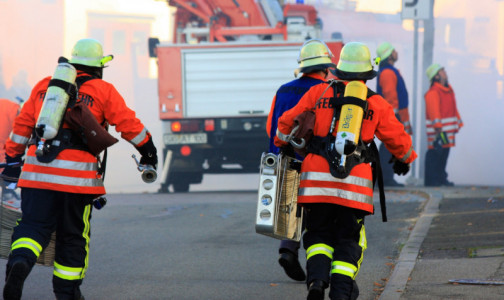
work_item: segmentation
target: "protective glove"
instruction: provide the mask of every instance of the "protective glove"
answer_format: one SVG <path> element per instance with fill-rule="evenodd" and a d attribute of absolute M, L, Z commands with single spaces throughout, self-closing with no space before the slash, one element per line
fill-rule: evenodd
<path fill-rule="evenodd" d="M 153 167 L 155 169 L 157 169 L 158 158 L 157 155 L 157 150 L 153 143 L 152 138 L 153 137 L 149 137 L 149 139 L 144 145 L 140 147 L 136 147 L 136 148 L 139 152 L 141 154 L 141 158 L 139 163 L 143 165 L 149 165 Z"/>
<path fill-rule="evenodd" d="M 1 173 L 1 177 L 7 182 L 17 182 L 20 176 L 21 170 L 22 160 L 23 154 L 19 155 L 15 157 L 12 157 L 6 154 L 5 155 L 5 159 L 7 164 L 14 164 L 19 163 L 18 165 L 10 166 L 5 167 Z"/>
<path fill-rule="evenodd" d="M 402 162 L 396 158 L 394 157 L 393 156 L 389 162 L 389 163 L 393 163 L 393 170 L 395 174 L 400 175 L 405 175 L 408 173 L 410 169 L 410 165 L 407 163 Z"/>

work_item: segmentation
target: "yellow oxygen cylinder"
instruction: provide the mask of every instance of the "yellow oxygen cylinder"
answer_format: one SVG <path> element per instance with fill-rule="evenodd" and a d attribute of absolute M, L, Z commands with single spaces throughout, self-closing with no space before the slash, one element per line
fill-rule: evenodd
<path fill-rule="evenodd" d="M 44 155 L 45 150 L 45 141 L 55 138 L 58 132 L 70 98 L 69 93 L 71 86 L 75 85 L 75 81 L 77 74 L 75 67 L 68 63 L 66 59 L 60 59 L 53 76 L 50 82 L 44 98 L 42 107 L 36 123 L 35 131 L 40 140 L 39 144 L 37 146 L 36 155 L 40 156 Z"/>
<path fill-rule="evenodd" d="M 346 160 L 346 156 L 350 155 L 354 153 L 358 145 L 364 113 L 363 108 L 357 105 L 351 104 L 346 104 L 342 106 L 338 125 L 335 143 L 335 149 L 341 156 L 341 158 L 339 167 L 340 171 L 344 171 Z M 359 81 L 351 81 L 346 86 L 344 96 L 347 97 L 354 97 L 366 101 L 367 99 L 367 88 L 365 84 Z"/>

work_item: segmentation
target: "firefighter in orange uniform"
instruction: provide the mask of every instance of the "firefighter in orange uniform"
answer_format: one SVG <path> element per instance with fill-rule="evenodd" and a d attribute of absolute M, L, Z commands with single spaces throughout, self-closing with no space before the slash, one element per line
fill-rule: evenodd
<path fill-rule="evenodd" d="M 7 99 L 0 99 L 0 163 L 5 163 L 5 144 L 10 134 L 15 118 L 19 112 L 21 106 Z M 4 195 L 9 194 L 13 197 L 19 200 L 19 196 L 14 190 L 8 189 L 4 189 Z M 0 172 L 4 169 L 0 168 Z M 0 199 L 0 201 L 4 201 L 4 199 Z"/>
<path fill-rule="evenodd" d="M 5 144 L 7 140 L 12 129 L 15 117 L 19 114 L 20 106 L 16 103 L 7 99 L 0 99 L 0 113 L 1 111 L 0 120 L 0 163 L 5 163 Z M 3 170 L 1 167 L 0 171 Z"/>
<path fill-rule="evenodd" d="M 382 42 L 377 49 L 377 54 L 380 59 L 379 68 L 377 78 L 377 88 L 376 92 L 391 104 L 398 119 L 403 125 L 407 133 L 412 135 L 412 131 L 408 107 L 408 94 L 404 80 L 398 69 L 394 65 L 398 58 L 398 54 L 394 47 L 389 42 Z M 391 157 L 390 153 L 382 143 L 379 148 L 380 158 L 383 162 L 382 166 L 384 185 L 387 186 L 402 186 L 402 184 L 398 183 L 394 180 L 394 173 L 391 165 L 387 163 Z"/>
<path fill-rule="evenodd" d="M 373 183 L 372 168 L 369 162 L 378 159 L 377 147 L 373 142 L 375 135 L 383 142 L 395 158 L 394 171 L 398 174 L 405 175 L 409 170 L 410 163 L 418 156 L 412 148 L 412 140 L 395 116 L 393 109 L 382 97 L 368 89 L 366 102 L 361 100 L 360 104 L 367 102 L 367 107 L 361 129 L 359 146 L 363 153 L 346 159 L 354 162 L 342 174 L 334 163 L 341 158 L 334 149 L 336 130 L 338 123 L 333 120 L 343 103 L 352 103 L 356 100 L 341 97 L 348 81 L 359 81 L 364 82 L 375 77 L 368 47 L 362 43 L 352 42 L 346 44 L 341 51 L 335 75 L 344 82 L 322 83 L 313 87 L 304 95 L 296 106 L 282 115 L 279 120 L 275 144 L 280 147 L 285 147 L 289 140 L 296 116 L 305 111 L 314 109 L 316 120 L 314 127 L 314 135 L 307 149 L 309 153 L 303 161 L 301 169 L 301 178 L 298 201 L 306 210 L 306 230 L 303 237 L 303 243 L 306 250 L 307 260 L 306 268 L 307 272 L 308 299 L 324 299 L 324 289 L 330 287 L 329 299 L 356 299 L 358 295 L 358 288 L 355 281 L 367 245 L 364 226 L 364 216 L 374 213 L 373 200 Z"/>
<path fill-rule="evenodd" d="M 52 283 L 56 299 L 83 299 L 80 288 L 88 267 L 90 232 L 90 221 L 92 209 L 92 200 L 105 193 L 97 157 L 86 150 L 91 148 L 74 131 L 67 140 L 59 134 L 67 131 L 60 129 L 54 140 L 65 146 L 59 149 L 55 158 L 49 162 L 41 162 L 35 153 L 36 145 L 28 143 L 34 130 L 51 77 L 46 77 L 36 84 L 28 100 L 15 121 L 12 133 L 6 144 L 6 162 L 20 161 L 25 153 L 25 147 L 29 145 L 24 161 L 22 172 L 17 168 L 5 168 L 1 176 L 14 180 L 19 177 L 18 184 L 21 189 L 21 200 L 22 218 L 14 229 L 11 248 L 6 270 L 6 281 L 3 292 L 4 299 L 20 299 L 24 282 L 41 252 L 49 243 L 52 232 L 56 231 L 55 257 Z M 77 102 L 84 102 L 99 123 L 115 126 L 116 131 L 121 132 L 121 137 L 131 143 L 141 154 L 141 164 L 157 166 L 157 152 L 150 134 L 132 110 L 126 106 L 125 101 L 112 84 L 102 80 L 104 64 L 112 59 L 112 56 L 103 56 L 102 44 L 92 39 L 82 39 L 75 44 L 69 61 L 77 70 L 77 83 L 81 82 Z"/>
<path fill-rule="evenodd" d="M 426 107 L 426 119 L 428 150 L 426 154 L 425 167 L 425 186 L 453 186 L 454 184 L 447 179 L 448 175 L 446 171 L 446 166 L 450 148 L 455 146 L 455 135 L 463 125 L 461 118 L 457 109 L 455 95 L 451 86 L 448 82 L 448 77 L 444 68 L 440 65 L 436 63 L 428 67 L 426 71 L 427 76 L 431 82 L 431 86 L 425 95 Z"/>

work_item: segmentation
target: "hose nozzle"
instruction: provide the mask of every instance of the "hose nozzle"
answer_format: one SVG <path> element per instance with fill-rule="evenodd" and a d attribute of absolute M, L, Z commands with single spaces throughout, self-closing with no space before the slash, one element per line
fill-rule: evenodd
<path fill-rule="evenodd" d="M 155 170 L 153 166 L 140 164 L 135 155 L 133 153 L 132 157 L 137 165 L 137 168 L 141 173 L 142 180 L 146 183 L 150 183 L 154 182 L 157 178 L 157 171 Z"/>

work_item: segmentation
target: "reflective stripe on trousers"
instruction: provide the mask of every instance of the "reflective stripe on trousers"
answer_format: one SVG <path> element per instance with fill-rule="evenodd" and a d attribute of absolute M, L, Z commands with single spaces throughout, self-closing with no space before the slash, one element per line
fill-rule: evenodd
<path fill-rule="evenodd" d="M 328 258 L 332 260 L 333 259 L 333 255 L 334 249 L 328 245 L 327 244 L 319 243 L 320 244 L 315 244 L 309 247 L 306 251 L 306 256 L 307 260 L 311 258 L 312 256 L 320 254 L 327 256 Z"/>
<path fill-rule="evenodd" d="M 20 238 L 13 242 L 11 247 L 11 251 L 16 250 L 14 249 L 26 248 L 32 251 L 35 255 L 38 258 L 43 249 L 41 245 L 36 241 L 30 238 Z"/>
<path fill-rule="evenodd" d="M 84 229 L 82 233 L 82 237 L 86 240 L 85 249 L 86 255 L 84 261 L 84 267 L 71 267 L 65 266 L 55 261 L 54 266 L 53 275 L 62 279 L 69 280 L 79 280 L 84 278 L 88 267 L 89 259 L 89 252 L 90 230 L 90 224 L 89 222 L 91 210 L 91 206 L 90 204 L 85 207 L 82 219 L 84 225 Z"/>
<path fill-rule="evenodd" d="M 333 261 L 332 263 L 331 274 L 339 274 L 347 276 L 353 279 L 356 277 L 360 268 L 363 258 L 364 251 L 367 249 L 367 242 L 365 230 L 365 226 L 363 224 L 360 233 L 359 245 L 362 249 L 362 253 L 360 258 L 358 261 L 357 266 L 343 261 Z"/>

